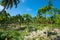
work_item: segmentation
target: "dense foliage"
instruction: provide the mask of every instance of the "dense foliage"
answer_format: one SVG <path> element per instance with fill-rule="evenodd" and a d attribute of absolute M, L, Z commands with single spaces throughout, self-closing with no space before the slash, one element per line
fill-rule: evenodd
<path fill-rule="evenodd" d="M 48 37 L 47 38 L 49 38 L 51 34 L 51 33 L 53 34 L 53 33 L 55 33 L 55 32 L 57 33 L 56 31 L 54 31 L 55 28 L 60 28 L 60 9 L 57 9 L 52 6 L 52 3 L 51 4 L 52 0 L 48 0 L 48 5 L 44 6 L 42 8 L 37 9 L 37 15 L 35 17 L 33 17 L 31 15 L 26 13 L 26 14 L 21 15 L 21 14 L 17 14 L 17 15 L 13 16 L 10 15 L 9 13 L 6 12 L 5 8 L 12 8 L 14 4 L 17 7 L 17 4 L 20 2 L 19 0 L 3 0 L 1 1 L 1 5 L 3 5 L 4 6 L 4 9 L 2 10 L 2 12 L 0 12 L 0 30 L 2 30 L 0 31 L 0 40 L 25 40 L 24 37 L 28 37 L 29 36 L 29 39 L 28 40 L 30 40 L 31 36 L 33 36 L 31 40 L 35 40 L 36 38 L 35 38 L 35 35 L 37 36 L 38 35 L 38 38 L 39 40 L 46 40 L 43 37 L 40 37 L 41 34 L 40 35 L 38 35 L 41 30 L 43 30 L 47 26 L 47 28 L 46 31 L 44 30 L 44 32 Z M 32 32 L 32 35 L 31 36 L 29 36 L 31 33 Z M 51 32 L 52 29 L 54 32 Z M 60 32 L 60 30 L 58 32 Z M 38 34 L 36 34 L 37 32 Z M 35 35 L 34 34 L 35 33 Z M 40 31 L 39 31 L 40 30 Z M 49 30 L 49 31 L 48 30 Z M 48 36 L 49 35 L 49 36 Z"/>

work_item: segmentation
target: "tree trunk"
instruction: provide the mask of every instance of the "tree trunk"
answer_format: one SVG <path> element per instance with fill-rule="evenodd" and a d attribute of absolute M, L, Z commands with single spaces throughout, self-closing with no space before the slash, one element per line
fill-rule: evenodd
<path fill-rule="evenodd" d="M 48 27 L 46 25 L 46 39 L 48 36 Z"/>
<path fill-rule="evenodd" d="M 8 40 L 6 37 L 5 40 Z"/>
<path fill-rule="evenodd" d="M 48 36 L 48 27 L 47 24 L 48 26 L 47 20 L 46 18 L 46 40 Z M 45 16 L 47 19 L 46 13 Z"/>

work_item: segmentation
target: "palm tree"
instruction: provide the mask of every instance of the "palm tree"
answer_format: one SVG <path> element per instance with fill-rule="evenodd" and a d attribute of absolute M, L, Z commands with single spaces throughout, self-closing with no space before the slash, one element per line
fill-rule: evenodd
<path fill-rule="evenodd" d="M 17 6 L 17 4 L 21 1 L 19 0 L 2 0 L 1 3 L 2 6 L 4 6 L 4 10 L 3 8 L 2 13 L 5 9 L 6 8 L 11 8 L 15 5 L 16 8 Z"/>
<path fill-rule="evenodd" d="M 32 20 L 32 16 L 28 14 L 24 14 L 21 16 L 23 16 L 25 24 L 29 25 L 29 22 L 30 24 Z"/>
<path fill-rule="evenodd" d="M 52 7 L 48 5 L 46 6 L 45 6 L 41 8 L 39 8 L 37 12 L 39 13 L 37 15 L 41 17 L 43 14 L 46 20 L 47 16 L 46 12 L 47 12 L 52 9 Z"/>
<path fill-rule="evenodd" d="M 22 25 L 23 21 L 24 21 L 22 16 L 20 14 L 16 15 L 17 19 L 16 17 L 17 21 L 20 23 L 20 27 Z"/>
<path fill-rule="evenodd" d="M 47 14 L 46 13 L 50 11 L 49 10 L 53 9 L 52 8 L 52 3 L 51 5 L 52 0 L 48 0 L 48 5 L 38 9 L 38 14 L 42 14 L 45 13 L 45 18 L 46 19 L 45 23 L 48 24 L 47 22 L 47 18 L 46 20 L 47 17 Z M 46 29 L 46 31 L 46 38 L 48 34 L 47 31 Z"/>
<path fill-rule="evenodd" d="M 9 24 L 9 16 L 10 16 L 8 12 L 7 14 L 5 10 L 4 13 L 3 11 L 1 15 L 0 13 L 0 22 L 1 26 L 4 26 L 2 27 L 6 26 L 7 27 L 8 22 Z"/>

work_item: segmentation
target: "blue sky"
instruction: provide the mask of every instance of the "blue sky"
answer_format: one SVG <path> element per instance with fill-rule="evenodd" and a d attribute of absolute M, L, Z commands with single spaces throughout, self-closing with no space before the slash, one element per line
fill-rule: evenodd
<path fill-rule="evenodd" d="M 6 9 L 7 12 L 10 13 L 11 16 L 19 14 L 24 15 L 22 14 L 27 13 L 33 16 L 33 17 L 36 16 L 38 8 L 40 8 L 46 5 L 47 5 L 47 1 L 45 0 L 21 0 L 20 3 L 19 3 L 17 8 L 13 7 L 12 9 Z M 60 4 L 59 0 L 53 0 L 52 4 L 53 2 L 53 7 L 54 7 L 59 9 L 60 8 Z"/>

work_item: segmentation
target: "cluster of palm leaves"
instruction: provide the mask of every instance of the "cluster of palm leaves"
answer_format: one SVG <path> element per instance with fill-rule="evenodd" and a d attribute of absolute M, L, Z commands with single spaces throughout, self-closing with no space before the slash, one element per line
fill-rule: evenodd
<path fill-rule="evenodd" d="M 21 1 L 19 0 L 2 0 L 1 5 L 3 5 L 5 7 L 10 8 L 8 7 L 12 8 L 14 4 L 17 8 L 17 4 Z"/>
<path fill-rule="evenodd" d="M 1 0 L 0 4 L 5 7 L 4 8 L 2 11 L 2 12 L 7 8 L 11 8 L 15 5 L 16 8 L 17 6 L 20 2 L 20 0 Z M 0 13 L 1 13 L 1 12 L 0 11 Z"/>

